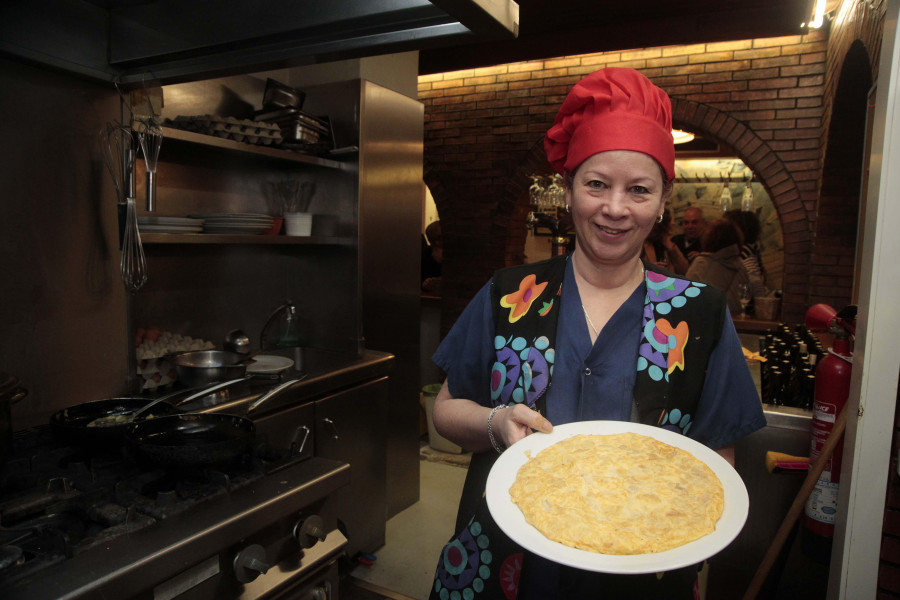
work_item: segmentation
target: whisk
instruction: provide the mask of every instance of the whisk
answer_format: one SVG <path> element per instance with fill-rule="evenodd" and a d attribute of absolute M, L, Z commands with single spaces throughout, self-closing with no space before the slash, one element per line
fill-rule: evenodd
<path fill-rule="evenodd" d="M 120 270 L 122 279 L 127 290 L 131 292 L 136 292 L 141 289 L 148 279 L 146 258 L 141 243 L 134 198 L 130 192 L 130 178 L 133 168 L 134 153 L 131 129 L 117 122 L 110 122 L 100 131 L 104 160 L 113 180 L 117 197 L 117 204 L 125 206 L 125 219 L 121 239 L 121 247 Z"/>
<path fill-rule="evenodd" d="M 156 185 L 155 182 L 158 158 L 163 137 L 163 133 L 161 128 L 152 117 L 141 121 L 141 126 L 138 135 L 147 171 L 146 188 L 147 199 L 146 208 L 149 213 L 155 210 Z"/>
<path fill-rule="evenodd" d="M 132 139 L 131 132 L 129 128 L 115 121 L 110 121 L 100 130 L 101 149 L 106 166 L 111 176 L 116 192 L 116 199 L 118 204 L 124 204 L 128 191 L 126 187 L 128 180 L 127 176 L 133 165 Z"/>
<path fill-rule="evenodd" d="M 120 265 L 121 275 L 127 290 L 133 293 L 139 291 L 148 280 L 146 257 L 143 250 L 139 232 L 134 197 L 129 196 L 126 200 L 126 215 L 124 235 Z"/>

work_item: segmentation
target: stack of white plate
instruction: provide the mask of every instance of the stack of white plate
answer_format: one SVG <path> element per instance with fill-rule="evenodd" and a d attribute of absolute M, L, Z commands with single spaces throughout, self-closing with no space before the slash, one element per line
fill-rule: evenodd
<path fill-rule="evenodd" d="M 200 218 L 168 217 L 158 216 L 140 216 L 138 219 L 138 227 L 141 232 L 148 233 L 199 233 L 203 231 L 204 224 L 204 220 Z"/>
<path fill-rule="evenodd" d="M 216 213 L 212 214 L 196 215 L 204 220 L 203 229 L 205 233 L 247 235 L 260 234 L 273 226 L 273 217 L 269 215 L 252 213 Z"/>

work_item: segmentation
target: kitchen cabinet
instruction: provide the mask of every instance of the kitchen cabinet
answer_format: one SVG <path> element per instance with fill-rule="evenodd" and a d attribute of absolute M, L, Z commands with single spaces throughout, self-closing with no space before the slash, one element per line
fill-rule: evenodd
<path fill-rule="evenodd" d="M 315 431 L 316 456 L 350 463 L 350 484 L 337 493 L 337 513 L 344 517 L 345 534 L 348 538 L 348 555 L 352 557 L 359 552 L 372 553 L 384 544 L 387 503 L 386 492 L 387 460 L 386 461 L 388 378 L 386 377 L 316 400 L 315 409 L 316 422 Z"/>

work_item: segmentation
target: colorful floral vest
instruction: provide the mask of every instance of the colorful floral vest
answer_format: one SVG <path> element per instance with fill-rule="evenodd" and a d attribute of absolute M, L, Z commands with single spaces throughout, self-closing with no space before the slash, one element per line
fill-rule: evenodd
<path fill-rule="evenodd" d="M 719 338 L 726 308 L 721 292 L 702 284 L 684 280 L 647 263 L 645 278 L 647 293 L 644 303 L 643 322 L 634 395 L 640 422 L 669 428 L 687 434 L 703 386 L 709 357 Z M 546 261 L 503 269 L 494 276 L 491 289 L 495 329 L 494 341 L 496 356 L 491 378 L 491 399 L 494 404 L 524 403 L 545 413 L 546 390 L 551 386 L 560 298 L 567 257 L 558 257 Z"/>

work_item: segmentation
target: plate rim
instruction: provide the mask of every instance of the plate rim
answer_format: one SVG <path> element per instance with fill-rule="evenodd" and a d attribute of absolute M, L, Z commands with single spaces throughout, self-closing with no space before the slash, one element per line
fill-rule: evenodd
<path fill-rule="evenodd" d="M 555 426 L 552 434 L 532 433 L 508 448 L 496 461 L 489 472 L 485 493 L 488 508 L 497 525 L 514 541 L 524 548 L 549 560 L 584 570 L 618 574 L 634 574 L 655 573 L 697 564 L 723 550 L 738 536 L 745 525 L 749 509 L 749 497 L 744 483 L 737 471 L 722 457 L 712 449 L 688 437 L 660 427 L 621 421 L 583 421 Z M 509 488 L 515 480 L 518 470 L 527 460 L 526 450 L 534 454 L 557 442 L 579 434 L 610 434 L 628 432 L 642 434 L 687 451 L 710 467 L 723 484 L 725 507 L 714 532 L 686 544 L 663 552 L 633 555 L 607 555 L 574 548 L 548 539 L 525 520 L 522 512 L 509 496 Z"/>
<path fill-rule="evenodd" d="M 255 363 L 252 363 L 247 366 L 247 371 L 253 373 L 277 373 L 286 370 L 295 364 L 294 360 L 286 357 L 275 355 L 268 355 L 262 354 L 254 357 Z M 275 363 L 281 363 L 268 367 L 259 368 L 258 363 L 268 361 Z"/>

